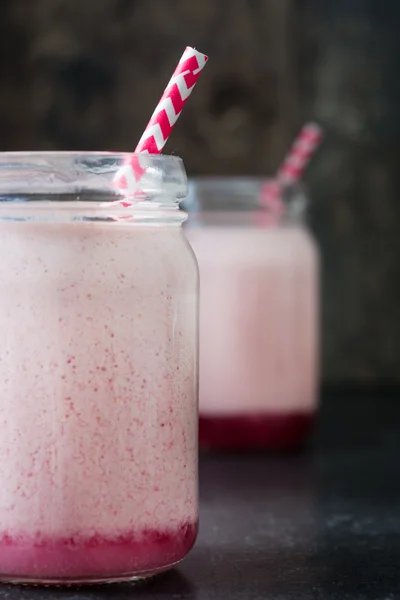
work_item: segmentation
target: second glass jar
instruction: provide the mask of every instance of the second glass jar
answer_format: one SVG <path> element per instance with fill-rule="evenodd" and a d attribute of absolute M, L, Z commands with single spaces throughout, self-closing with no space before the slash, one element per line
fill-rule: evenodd
<path fill-rule="evenodd" d="M 285 195 L 286 214 L 276 222 L 261 204 L 263 180 L 231 178 L 200 178 L 191 180 L 189 197 L 185 207 L 190 214 L 185 232 L 198 260 L 200 272 L 200 375 L 199 406 L 200 416 L 199 441 L 202 448 L 243 450 L 248 449 L 293 450 L 306 442 L 313 425 L 317 404 L 318 364 L 318 270 L 319 262 L 317 248 L 303 220 L 307 201 L 301 188 L 287 188 Z"/>

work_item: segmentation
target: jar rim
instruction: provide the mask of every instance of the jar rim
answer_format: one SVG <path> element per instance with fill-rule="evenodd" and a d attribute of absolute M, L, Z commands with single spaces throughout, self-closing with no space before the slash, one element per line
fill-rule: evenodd
<path fill-rule="evenodd" d="M 146 156 L 160 160 L 167 163 L 183 163 L 183 161 L 178 155 L 157 154 L 128 152 L 122 151 L 74 150 L 37 150 L 23 150 L 21 151 L 0 151 L 0 164 L 3 158 L 18 158 L 35 156 L 40 157 L 87 156 L 100 157 L 106 156 L 110 158 L 115 157 L 127 159 L 136 156 Z"/>
<path fill-rule="evenodd" d="M 174 155 L 135 153 L 104 151 L 18 151 L 14 152 L 0 152 L 0 201 L 10 201 L 10 196 L 17 196 L 21 202 L 26 196 L 51 195 L 79 195 L 94 193 L 98 196 L 97 201 L 107 201 L 135 196 L 138 200 L 142 199 L 162 201 L 164 204 L 175 205 L 187 195 L 187 178 L 182 159 Z M 131 161 L 136 161 L 140 168 L 140 175 L 135 174 L 134 186 L 124 187 L 116 183 L 116 177 Z"/>
<path fill-rule="evenodd" d="M 271 209 L 265 201 L 263 190 L 270 183 L 278 183 L 275 176 L 202 176 L 190 177 L 188 184 L 188 197 L 183 203 L 184 210 L 191 214 L 212 214 L 218 212 L 233 212 L 242 213 L 259 211 L 267 212 Z M 280 201 L 285 210 L 280 220 L 302 220 L 309 204 L 307 188 L 302 181 L 289 184 L 283 184 L 278 190 Z"/>

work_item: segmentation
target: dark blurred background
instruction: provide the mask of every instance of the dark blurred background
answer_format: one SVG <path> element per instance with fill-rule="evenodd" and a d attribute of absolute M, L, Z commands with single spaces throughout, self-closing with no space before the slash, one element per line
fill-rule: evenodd
<path fill-rule="evenodd" d="M 396 187 L 400 165 L 398 145 L 400 133 L 400 85 L 396 67 L 400 57 L 400 3 L 396 0 L 106 0 L 2 0 L 0 22 L 0 150 L 38 149 L 133 150 L 185 46 L 189 44 L 210 55 L 210 61 L 164 152 L 182 155 L 189 174 L 264 174 L 275 170 L 303 121 L 310 118 L 319 121 L 326 130 L 326 140 L 306 176 L 312 195 L 311 224 L 321 248 L 323 264 L 323 383 L 328 386 L 354 385 L 385 386 L 400 384 L 400 239 L 398 233 L 400 206 Z"/>

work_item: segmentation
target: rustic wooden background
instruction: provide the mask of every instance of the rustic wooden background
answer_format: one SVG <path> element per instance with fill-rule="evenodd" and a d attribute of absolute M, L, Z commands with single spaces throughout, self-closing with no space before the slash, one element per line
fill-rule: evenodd
<path fill-rule="evenodd" d="M 0 149 L 103 149 L 132 150 L 184 46 L 193 44 L 212 58 L 165 151 L 183 155 L 189 174 L 262 174 L 274 170 L 304 118 L 318 119 L 326 129 L 326 140 L 307 177 L 313 199 L 311 222 L 321 248 L 323 260 L 323 376 L 325 383 L 387 384 L 400 383 L 400 245 L 398 233 L 400 206 L 397 196 L 400 89 L 395 67 L 400 55 L 400 9 L 397 0 L 205 0 L 192 2 L 183 0 L 2 0 L 0 26 Z"/>

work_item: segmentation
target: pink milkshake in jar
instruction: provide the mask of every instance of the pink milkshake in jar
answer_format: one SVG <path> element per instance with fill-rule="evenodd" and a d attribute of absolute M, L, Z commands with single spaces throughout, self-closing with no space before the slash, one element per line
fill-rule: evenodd
<path fill-rule="evenodd" d="M 177 204 L 185 196 L 187 184 L 183 165 L 179 157 L 140 155 L 141 173 L 136 192 L 122 205 L 123 193 L 115 189 L 115 175 L 129 157 L 104 153 L 9 153 L 0 155 L 0 492 L 0 581 L 22 583 L 59 584 L 123 581 L 147 577 L 173 566 L 187 554 L 196 540 L 198 518 L 197 447 L 197 350 L 198 276 L 195 258 L 180 228 L 185 216 Z"/>
<path fill-rule="evenodd" d="M 277 197 L 268 209 L 263 204 L 264 181 L 251 178 L 199 179 L 190 181 L 190 192 L 186 207 L 190 214 L 185 232 L 198 260 L 200 272 L 200 334 L 199 441 L 201 447 L 212 449 L 251 450 L 255 449 L 294 450 L 305 444 L 312 429 L 317 406 L 318 360 L 318 254 L 316 246 L 304 223 L 306 201 L 303 190 L 293 187 L 285 191 L 285 199 Z"/>

